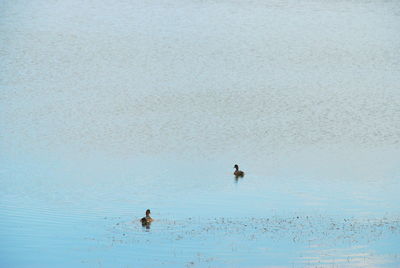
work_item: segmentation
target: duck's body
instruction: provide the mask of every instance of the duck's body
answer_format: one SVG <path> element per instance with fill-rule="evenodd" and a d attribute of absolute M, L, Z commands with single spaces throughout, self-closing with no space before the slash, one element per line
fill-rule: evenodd
<path fill-rule="evenodd" d="M 141 220 L 141 223 L 144 224 L 148 224 L 152 222 L 154 220 L 149 216 L 145 216 L 147 217 L 143 217 Z"/>
<path fill-rule="evenodd" d="M 244 176 L 244 172 L 240 170 L 239 171 L 239 166 L 237 165 L 234 166 L 235 170 L 234 173 L 235 177 L 242 177 Z"/>
<path fill-rule="evenodd" d="M 146 212 L 146 216 L 144 217 L 140 220 L 143 226 L 148 225 L 153 221 L 153 220 L 150 215 L 150 213 L 151 213 L 149 209 L 147 209 Z"/>

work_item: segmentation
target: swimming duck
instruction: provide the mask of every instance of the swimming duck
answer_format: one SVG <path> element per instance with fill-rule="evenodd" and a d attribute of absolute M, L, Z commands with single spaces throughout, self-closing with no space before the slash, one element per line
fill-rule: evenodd
<path fill-rule="evenodd" d="M 245 176 L 244 175 L 244 172 L 240 170 L 239 171 L 239 167 L 236 163 L 234 166 L 235 170 L 236 169 L 234 173 L 234 174 L 236 178 L 241 177 Z"/>
<path fill-rule="evenodd" d="M 143 226 L 150 224 L 153 220 L 150 215 L 151 211 L 150 213 L 150 209 L 147 209 L 146 212 L 146 216 L 144 217 L 140 220 Z"/>

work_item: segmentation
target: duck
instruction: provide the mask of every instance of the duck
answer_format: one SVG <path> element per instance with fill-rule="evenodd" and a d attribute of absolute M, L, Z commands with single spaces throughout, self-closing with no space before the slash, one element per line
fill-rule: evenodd
<path fill-rule="evenodd" d="M 236 178 L 241 177 L 245 176 L 244 175 L 244 172 L 240 170 L 239 171 L 239 167 L 236 163 L 234 166 L 235 169 L 234 174 Z"/>
<path fill-rule="evenodd" d="M 153 221 L 153 220 L 150 215 L 151 213 L 150 209 L 147 209 L 146 212 L 146 216 L 144 217 L 140 220 L 143 226 L 148 225 Z"/>

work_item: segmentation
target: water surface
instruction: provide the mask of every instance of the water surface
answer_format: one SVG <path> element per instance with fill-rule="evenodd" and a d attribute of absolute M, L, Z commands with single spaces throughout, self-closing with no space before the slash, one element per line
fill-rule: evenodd
<path fill-rule="evenodd" d="M 400 265 L 399 162 L 400 108 L 400 4 L 395 1 L 278 1 L 98 1 L 3 1 L 0 5 L 0 238 L 0 267 L 396 267 Z M 138 223 L 148 207 L 155 221 L 148 230 Z M 232 176 L 234 164 L 239 164 L 247 176 L 237 180 Z"/>

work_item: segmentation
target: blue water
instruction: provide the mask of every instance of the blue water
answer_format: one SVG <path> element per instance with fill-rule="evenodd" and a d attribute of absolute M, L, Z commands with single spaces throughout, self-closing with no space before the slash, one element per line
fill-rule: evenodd
<path fill-rule="evenodd" d="M 99 1 L 11 1 L 5 0 L 0 3 L 0 267 L 396 267 L 400 266 L 400 144 L 400 67 L 400 4 L 396 1 L 241 1 Z M 148 208 L 155 220 L 147 230 L 138 222 Z M 235 163 L 247 174 L 236 181 L 233 175 Z"/>
<path fill-rule="evenodd" d="M 316 170 L 300 171 L 293 168 L 291 172 L 283 168 L 269 168 L 258 174 L 249 170 L 244 178 L 236 180 L 232 174 L 232 166 L 224 165 L 224 161 L 209 160 L 169 158 L 116 159 L 104 158 L 95 160 L 86 155 L 85 159 L 54 160 L 26 159 L 21 163 L 2 159 L 7 165 L 2 174 L 1 225 L 1 264 L 6 267 L 81 266 L 97 267 L 176 266 L 224 267 L 291 266 L 364 266 L 395 267 L 399 264 L 400 217 L 397 210 L 399 199 L 398 192 L 400 184 L 396 176 L 387 175 L 372 179 L 365 178 L 323 177 Z M 148 230 L 138 223 L 146 208 L 151 208 L 154 221 Z M 286 161 L 274 159 L 278 167 Z"/>

